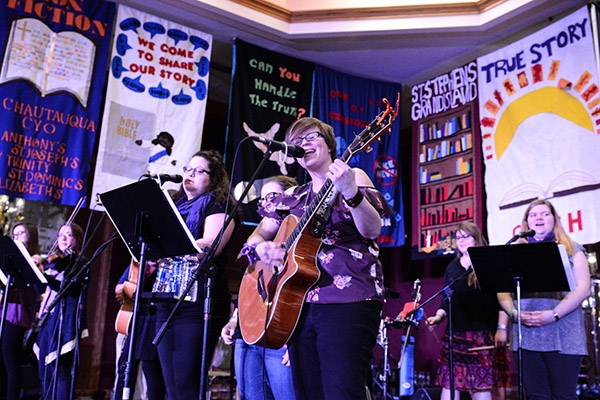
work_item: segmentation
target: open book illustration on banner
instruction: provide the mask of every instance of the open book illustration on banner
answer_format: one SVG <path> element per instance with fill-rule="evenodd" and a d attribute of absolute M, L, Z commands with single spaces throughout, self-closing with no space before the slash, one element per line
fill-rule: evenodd
<path fill-rule="evenodd" d="M 21 79 L 31 82 L 41 93 L 42 97 L 55 92 L 65 91 L 74 95 L 85 108 L 87 105 L 96 47 L 92 41 L 79 33 L 70 31 L 54 32 L 43 22 L 33 18 L 23 18 L 13 22 L 10 31 L 10 35 L 0 77 L 0 83 Z"/>
<path fill-rule="evenodd" d="M 585 171 L 577 170 L 571 170 L 560 174 L 549 183 L 547 187 L 543 188 L 540 184 L 533 182 L 524 182 L 508 190 L 503 197 L 500 203 L 500 209 L 515 207 L 527 204 L 536 199 L 547 199 L 564 196 L 589 190 L 594 190 L 600 188 L 600 181 L 591 174 Z"/>

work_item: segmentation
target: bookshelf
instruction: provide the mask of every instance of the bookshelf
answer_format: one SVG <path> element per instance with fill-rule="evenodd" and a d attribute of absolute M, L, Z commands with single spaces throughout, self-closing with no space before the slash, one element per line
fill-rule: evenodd
<path fill-rule="evenodd" d="M 419 243 L 419 251 L 432 252 L 455 246 L 452 238 L 455 227 L 462 221 L 475 221 L 474 204 L 474 182 L 476 182 L 474 163 L 474 140 L 472 107 L 468 105 L 444 114 L 438 114 L 419 122 L 418 164 L 417 196 L 419 215 L 418 227 Z"/>

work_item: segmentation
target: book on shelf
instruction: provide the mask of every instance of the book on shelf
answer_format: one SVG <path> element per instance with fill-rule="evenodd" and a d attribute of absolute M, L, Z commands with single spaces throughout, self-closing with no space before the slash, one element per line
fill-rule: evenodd
<path fill-rule="evenodd" d="M 87 105 L 93 69 L 96 47 L 92 41 L 80 33 L 72 31 L 53 32 L 44 22 L 34 18 L 24 18 L 13 21 L 10 30 L 10 34 L 0 76 L 0 83 L 21 79 L 31 82 L 40 92 L 42 97 L 54 92 L 65 91 L 74 95 L 85 108 Z"/>

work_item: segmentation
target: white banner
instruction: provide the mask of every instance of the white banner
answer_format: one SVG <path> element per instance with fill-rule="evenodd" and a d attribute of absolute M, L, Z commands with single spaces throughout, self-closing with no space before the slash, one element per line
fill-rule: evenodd
<path fill-rule="evenodd" d="M 503 244 L 517 232 L 527 205 L 536 198 L 549 199 L 561 216 L 562 223 L 573 239 L 582 244 L 600 241 L 600 133 L 600 100 L 590 20 L 586 7 L 569 16 L 513 44 L 478 59 L 480 112 L 483 157 L 485 162 L 485 185 L 487 197 L 488 229 L 490 244 Z"/>
<path fill-rule="evenodd" d="M 124 6 L 119 6 L 110 66 L 110 71 L 93 188 L 94 195 L 134 182 L 145 174 L 182 174 L 182 170 L 193 153 L 200 149 L 206 107 L 212 36 Z M 98 200 L 94 197 L 92 204 Z"/>

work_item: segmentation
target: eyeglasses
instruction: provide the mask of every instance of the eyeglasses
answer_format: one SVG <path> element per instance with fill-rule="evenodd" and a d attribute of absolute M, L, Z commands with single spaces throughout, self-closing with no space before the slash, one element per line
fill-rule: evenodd
<path fill-rule="evenodd" d="M 316 131 L 308 134 L 304 136 L 298 137 L 295 138 L 291 140 L 291 144 L 297 146 L 303 145 L 302 144 L 305 139 L 308 142 L 312 141 L 323 135 L 320 132 Z"/>
<path fill-rule="evenodd" d="M 472 237 L 472 235 L 467 234 L 465 235 L 456 235 L 455 237 L 456 241 L 462 240 L 466 240 Z"/>
<path fill-rule="evenodd" d="M 26 235 L 27 232 L 25 231 L 21 231 L 23 232 L 14 232 L 12 235 L 12 237 L 13 239 Z"/>
<path fill-rule="evenodd" d="M 183 172 L 186 173 L 190 174 L 197 175 L 203 174 L 210 175 L 210 172 L 203 169 L 199 167 L 193 168 L 185 166 L 183 168 Z"/>

